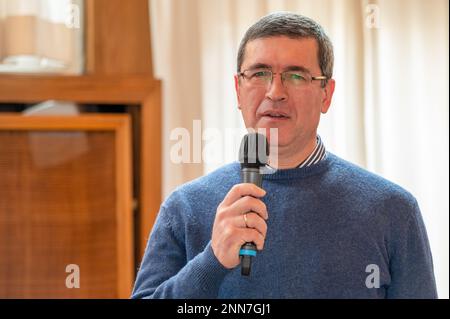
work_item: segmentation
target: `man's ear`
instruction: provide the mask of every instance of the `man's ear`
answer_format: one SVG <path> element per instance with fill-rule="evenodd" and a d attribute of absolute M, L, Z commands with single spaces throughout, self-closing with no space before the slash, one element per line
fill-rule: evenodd
<path fill-rule="evenodd" d="M 238 75 L 234 75 L 235 88 L 236 92 L 238 105 L 238 109 L 241 109 L 240 100 L 240 92 L 239 77 Z"/>
<path fill-rule="evenodd" d="M 321 113 L 326 114 L 331 104 L 332 98 L 334 92 L 335 86 L 335 80 L 333 79 L 329 79 L 327 82 L 326 86 L 323 89 L 323 96 L 321 109 Z"/>

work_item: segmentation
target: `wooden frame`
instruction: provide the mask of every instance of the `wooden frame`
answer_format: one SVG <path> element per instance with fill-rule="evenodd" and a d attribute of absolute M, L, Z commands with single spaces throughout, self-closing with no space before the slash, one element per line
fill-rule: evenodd
<path fill-rule="evenodd" d="M 129 298 L 134 280 L 133 237 L 132 214 L 131 151 L 130 120 L 128 115 L 113 115 L 109 114 L 103 115 L 61 116 L 32 116 L 10 115 L 0 115 L 0 131 L 10 130 L 35 131 L 113 131 L 115 135 L 116 166 L 115 171 L 116 175 L 116 214 L 117 228 L 116 232 L 117 236 L 117 257 L 118 283 L 117 290 L 119 298 Z"/>

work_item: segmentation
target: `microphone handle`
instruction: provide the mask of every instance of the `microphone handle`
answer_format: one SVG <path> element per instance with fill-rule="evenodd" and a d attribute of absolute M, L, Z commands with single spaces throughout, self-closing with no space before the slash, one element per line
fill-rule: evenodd
<path fill-rule="evenodd" d="M 250 276 L 252 258 L 255 256 L 257 251 L 256 246 L 253 242 L 246 242 L 241 248 L 239 253 L 241 262 L 241 275 L 246 276 Z M 259 168 L 241 168 L 241 179 L 243 183 L 252 183 L 260 187 L 262 186 L 262 176 L 260 172 Z"/>

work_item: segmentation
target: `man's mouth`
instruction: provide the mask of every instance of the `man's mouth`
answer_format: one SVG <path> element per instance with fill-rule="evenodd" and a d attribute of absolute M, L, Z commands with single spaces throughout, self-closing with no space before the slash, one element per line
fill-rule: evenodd
<path fill-rule="evenodd" d="M 261 115 L 262 117 L 263 118 L 275 120 L 282 120 L 289 119 L 289 116 L 286 114 L 281 112 L 275 111 L 269 111 L 265 112 Z"/>

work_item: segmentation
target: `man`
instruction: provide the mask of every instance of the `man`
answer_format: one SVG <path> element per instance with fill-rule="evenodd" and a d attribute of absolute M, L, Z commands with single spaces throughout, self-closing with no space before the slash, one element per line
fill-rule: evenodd
<path fill-rule="evenodd" d="M 162 204 L 139 271 L 132 297 L 137 298 L 436 298 L 436 292 L 431 254 L 425 228 L 416 199 L 401 187 L 345 161 L 327 151 L 316 133 L 321 113 L 326 113 L 330 105 L 335 85 L 332 78 L 333 60 L 332 44 L 320 26 L 311 19 L 293 13 L 274 13 L 262 18 L 247 31 L 240 45 L 235 82 L 239 106 L 247 127 L 255 129 L 278 128 L 278 162 L 275 173 L 264 176 L 263 190 L 254 185 L 240 183 L 240 163 L 230 164 L 178 188 Z M 254 242 L 259 250 L 253 261 L 250 277 L 241 276 L 239 264 L 239 249 L 246 242 Z"/>

